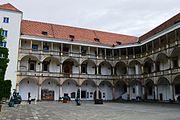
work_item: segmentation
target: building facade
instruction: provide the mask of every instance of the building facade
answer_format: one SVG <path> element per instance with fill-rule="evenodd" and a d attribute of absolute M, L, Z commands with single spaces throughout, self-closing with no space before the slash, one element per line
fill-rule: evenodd
<path fill-rule="evenodd" d="M 180 21 L 180 14 L 178 14 L 149 32 L 140 37 L 136 37 L 118 34 L 104 32 L 86 29 L 40 22 L 26 20 L 22 20 L 22 13 L 9 4 L 0 5 L 1 18 L 9 18 L 9 24 L 2 23 L 2 28 L 9 30 L 8 31 L 7 40 L 13 40 L 16 42 L 7 42 L 7 44 L 10 49 L 10 57 L 12 53 L 14 58 L 10 58 L 9 71 L 6 76 L 13 75 L 12 80 L 16 86 L 12 86 L 21 94 L 23 100 L 28 100 L 28 93 L 33 98 L 37 97 L 40 100 L 57 100 L 61 97 L 69 95 L 73 101 L 74 98 L 75 100 L 77 89 L 80 89 L 80 95 L 82 100 L 92 100 L 96 99 L 111 100 L 119 99 L 132 100 L 138 99 L 163 101 L 176 100 L 180 94 Z M 8 14 L 12 12 L 12 16 Z M 16 17 L 17 21 L 13 21 Z M 15 27 L 13 24 L 19 25 Z"/>

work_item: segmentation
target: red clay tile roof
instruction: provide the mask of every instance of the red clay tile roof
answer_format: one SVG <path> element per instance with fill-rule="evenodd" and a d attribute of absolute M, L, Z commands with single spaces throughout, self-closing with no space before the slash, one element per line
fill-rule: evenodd
<path fill-rule="evenodd" d="M 0 5 L 0 9 L 9 10 L 11 11 L 22 12 L 19 10 L 9 3 L 5 4 Z"/>
<path fill-rule="evenodd" d="M 121 42 L 121 44 L 125 44 L 137 42 L 137 37 L 125 35 L 112 33 L 104 32 L 100 31 L 92 30 L 81 28 L 72 27 L 68 26 L 51 24 L 47 23 L 38 22 L 34 21 L 23 20 L 21 24 L 21 34 L 24 35 L 28 35 L 44 37 L 55 38 L 67 40 L 68 40 L 72 39 L 68 36 L 73 35 L 75 40 L 83 42 L 88 42 L 101 44 L 114 45 L 112 44 L 117 45 L 117 42 Z M 94 38 L 97 38 L 101 41 L 99 42 L 95 41 Z M 42 33 L 43 31 L 48 33 L 47 35 L 43 35 Z"/>
<path fill-rule="evenodd" d="M 178 14 L 168 20 L 157 27 L 148 32 L 140 37 L 139 36 L 139 41 L 141 41 L 145 40 L 154 35 L 162 31 L 175 24 L 178 22 L 180 22 L 180 13 L 178 13 Z"/>

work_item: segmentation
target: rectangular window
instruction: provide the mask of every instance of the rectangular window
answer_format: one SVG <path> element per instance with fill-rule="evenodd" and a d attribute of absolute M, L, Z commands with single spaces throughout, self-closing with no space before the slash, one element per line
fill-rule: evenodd
<path fill-rule="evenodd" d="M 32 44 L 32 50 L 38 50 L 38 45 Z"/>
<path fill-rule="evenodd" d="M 82 73 L 87 73 L 87 65 L 86 64 L 82 64 Z"/>
<path fill-rule="evenodd" d="M 133 93 L 135 93 L 135 88 L 133 88 Z"/>
<path fill-rule="evenodd" d="M 179 67 L 178 62 L 178 57 L 174 57 L 172 60 L 173 64 L 173 68 L 178 68 Z"/>
<path fill-rule="evenodd" d="M 7 37 L 8 35 L 8 31 L 7 30 L 3 30 L 2 32 L 2 36 Z"/>
<path fill-rule="evenodd" d="M 43 65 L 43 71 L 49 71 L 49 63 L 48 62 L 44 62 Z"/>
<path fill-rule="evenodd" d="M 43 51 L 49 51 L 49 46 L 43 46 Z"/>
<path fill-rule="evenodd" d="M 36 62 L 34 61 L 30 61 L 29 64 L 29 70 L 34 70 L 35 72 L 36 68 L 35 70 L 36 66 Z"/>
<path fill-rule="evenodd" d="M 8 17 L 4 17 L 3 19 L 3 23 L 9 23 L 9 18 Z"/>

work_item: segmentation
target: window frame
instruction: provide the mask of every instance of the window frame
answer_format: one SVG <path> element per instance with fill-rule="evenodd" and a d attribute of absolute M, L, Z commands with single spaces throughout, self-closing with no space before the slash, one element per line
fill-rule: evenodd
<path fill-rule="evenodd" d="M 3 23 L 9 23 L 9 17 L 3 17 Z"/>

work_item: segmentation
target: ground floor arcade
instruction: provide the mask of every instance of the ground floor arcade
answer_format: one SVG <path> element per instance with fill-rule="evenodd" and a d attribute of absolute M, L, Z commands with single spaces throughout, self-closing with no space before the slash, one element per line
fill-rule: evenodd
<path fill-rule="evenodd" d="M 80 96 L 82 100 L 92 100 L 96 99 L 111 100 L 121 99 L 128 100 L 155 100 L 164 101 L 175 100 L 180 99 L 180 76 L 175 76 L 173 82 L 170 82 L 166 77 L 162 77 L 158 78 L 156 82 L 153 81 L 155 80 L 147 79 L 143 84 L 141 80 L 129 80 L 127 83 L 127 80 L 95 80 L 87 79 L 89 80 L 83 79 L 64 79 L 48 78 L 42 79 L 43 77 L 39 78 L 27 77 L 21 78 L 17 85 L 17 90 L 20 94 L 21 95 L 23 100 L 27 100 L 28 98 L 29 93 L 32 99 L 36 98 L 39 100 L 47 100 L 51 101 L 56 100 L 60 100 L 58 99 L 65 96 L 69 96 L 73 101 L 76 97 L 78 88 L 80 91 Z"/>

